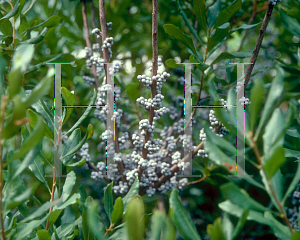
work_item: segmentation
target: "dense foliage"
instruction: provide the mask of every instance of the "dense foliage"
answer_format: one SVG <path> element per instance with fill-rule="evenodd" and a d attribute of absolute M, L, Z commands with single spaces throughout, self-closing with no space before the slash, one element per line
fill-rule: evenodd
<path fill-rule="evenodd" d="M 180 239 L 205 239 L 218 240 L 249 239 L 300 239 L 298 215 L 300 210 L 300 35 L 299 0 L 276 1 L 176 0 L 131 1 L 49 0 L 0 0 L 0 203 L 0 235 L 1 239 Z M 185 88 L 185 67 L 183 63 L 197 63 L 192 66 L 192 105 L 212 107 L 192 108 L 192 119 L 185 119 Z M 60 93 L 55 92 L 55 63 L 61 63 L 62 81 L 61 95 L 63 107 L 60 122 L 57 118 L 58 110 L 54 107 Z M 245 142 L 245 176 L 236 167 L 237 139 Z M 186 150 L 192 155 L 193 177 L 182 177 L 188 165 Z M 254 63 L 245 65 L 245 82 L 239 80 L 237 62 Z M 237 119 L 237 104 L 245 109 L 245 119 Z M 115 152 L 113 156 L 114 163 L 107 164 L 107 154 L 112 148 Z M 62 165 L 62 176 L 57 173 L 57 159 Z M 192 125 L 192 139 L 188 138 L 186 131 Z M 114 122 L 114 128 L 106 129 L 110 120 Z M 115 102 L 113 107 L 107 103 L 112 96 Z M 246 96 L 240 98 L 244 87 Z"/>

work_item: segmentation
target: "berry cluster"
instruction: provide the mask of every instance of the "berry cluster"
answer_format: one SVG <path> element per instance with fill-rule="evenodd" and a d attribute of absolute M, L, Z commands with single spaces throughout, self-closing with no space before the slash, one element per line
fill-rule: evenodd
<path fill-rule="evenodd" d="M 120 126 L 122 114 L 123 114 L 123 110 L 122 109 L 118 109 L 116 112 L 115 110 L 111 119 L 113 121 L 115 121 L 115 123 L 117 126 L 118 127 Z"/>
<path fill-rule="evenodd" d="M 86 76 L 83 76 L 83 80 L 85 84 L 86 83 L 92 86 L 96 83 L 95 82 L 94 78 Z"/>
<path fill-rule="evenodd" d="M 119 72 L 119 71 L 122 67 L 122 63 L 120 62 L 115 62 L 114 65 L 114 67 L 109 69 L 109 74 L 112 75 L 115 73 Z"/>
<path fill-rule="evenodd" d="M 102 52 L 104 48 L 107 48 L 111 59 L 112 55 L 112 52 L 111 47 L 113 44 L 113 37 L 107 37 L 104 41 L 102 45 Z"/>
<path fill-rule="evenodd" d="M 113 29 L 112 28 L 113 23 L 112 22 L 108 22 L 107 24 L 106 22 L 107 29 L 109 30 Z"/>
<path fill-rule="evenodd" d="M 165 114 L 169 113 L 169 108 L 165 107 L 161 108 L 157 110 L 154 110 L 154 118 L 152 119 L 156 120 L 159 120 L 162 115 Z"/>
<path fill-rule="evenodd" d="M 137 78 L 141 84 L 142 83 L 146 88 L 149 88 L 147 89 L 151 88 L 152 83 L 152 79 L 151 78 L 146 76 L 147 75 L 138 75 Z"/>
<path fill-rule="evenodd" d="M 92 34 L 94 34 L 97 38 L 101 38 L 101 31 L 97 28 L 96 28 L 92 30 Z"/>
<path fill-rule="evenodd" d="M 151 108 L 149 107 L 157 108 L 161 107 L 161 103 L 164 98 L 165 97 L 161 94 L 156 94 L 153 99 L 149 98 L 150 99 L 145 99 L 144 97 L 140 97 L 137 99 L 137 103 L 143 107 L 146 109 L 144 110 L 148 110 Z"/>
<path fill-rule="evenodd" d="M 139 123 L 139 130 L 149 131 L 147 132 L 153 133 L 155 128 L 155 123 L 154 121 L 152 125 L 151 126 L 148 120 L 146 119 L 142 119 Z"/>

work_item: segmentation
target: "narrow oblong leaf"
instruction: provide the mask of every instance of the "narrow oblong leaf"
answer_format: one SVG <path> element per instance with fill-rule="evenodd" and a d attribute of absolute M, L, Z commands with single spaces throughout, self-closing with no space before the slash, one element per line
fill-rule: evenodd
<path fill-rule="evenodd" d="M 178 190 L 174 189 L 171 193 L 169 201 L 170 203 L 170 209 L 169 214 L 172 220 L 176 226 L 180 233 L 185 239 L 192 240 L 201 240 L 201 239 L 191 219 L 186 210 L 178 198 Z"/>
<path fill-rule="evenodd" d="M 262 107 L 262 104 L 264 100 L 264 87 L 263 82 L 260 78 L 256 78 L 254 82 L 254 85 L 251 90 L 250 99 L 251 103 L 249 107 L 250 123 L 250 129 L 253 133 L 254 127 L 257 121 L 257 117 Z"/>
<path fill-rule="evenodd" d="M 241 8 L 242 2 L 241 0 L 236 0 L 236 1 L 226 8 L 220 12 L 216 21 L 214 25 L 214 28 L 218 28 L 216 27 L 220 26 L 226 22 L 228 22 L 237 11 Z"/>
<path fill-rule="evenodd" d="M 194 0 L 193 3 L 193 9 L 196 15 L 196 17 L 200 26 L 200 30 L 202 30 L 202 28 L 207 35 L 206 29 L 207 31 L 207 22 L 206 13 L 205 0 Z"/>
<path fill-rule="evenodd" d="M 107 215 L 110 221 L 111 221 L 111 215 L 113 211 L 113 197 L 112 192 L 113 182 L 111 182 L 106 188 L 104 194 L 104 207 Z"/>
<path fill-rule="evenodd" d="M 137 176 L 136 177 L 134 182 L 131 186 L 130 189 L 126 195 L 122 199 L 123 201 L 124 211 L 123 213 L 124 215 L 127 207 L 127 205 L 131 199 L 132 198 L 137 195 L 138 195 L 139 191 L 139 180 Z"/>
<path fill-rule="evenodd" d="M 71 93 L 67 88 L 63 87 L 62 88 L 62 96 L 66 102 L 67 105 L 74 105 L 75 103 L 75 98 L 74 94 Z M 68 120 L 73 111 L 73 108 L 67 108 L 66 113 L 66 115 L 63 121 L 63 124 Z"/>
<path fill-rule="evenodd" d="M 112 213 L 111 214 L 111 223 L 115 223 L 122 218 L 123 214 L 124 207 L 123 206 L 123 202 L 121 197 L 118 197 L 115 202 Z"/>

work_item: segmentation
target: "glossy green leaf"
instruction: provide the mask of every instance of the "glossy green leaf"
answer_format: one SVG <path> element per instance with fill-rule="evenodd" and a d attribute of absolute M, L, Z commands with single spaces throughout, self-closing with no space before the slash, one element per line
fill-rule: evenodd
<path fill-rule="evenodd" d="M 229 21 L 237 11 L 241 8 L 242 2 L 241 0 L 236 0 L 236 1 L 220 12 L 216 21 L 214 25 L 214 28 L 216 28 Z"/>
<path fill-rule="evenodd" d="M 299 156 L 300 156 L 300 151 L 293 150 L 285 148 L 284 147 L 285 157 L 296 158 Z"/>
<path fill-rule="evenodd" d="M 27 112 L 27 118 L 28 118 L 30 122 L 30 126 L 34 129 L 36 126 L 38 119 L 39 118 L 41 117 L 36 113 L 30 109 L 28 109 Z M 45 130 L 45 136 L 48 137 L 48 138 L 53 140 L 54 138 L 53 132 L 52 131 L 49 126 L 45 123 L 43 121 L 43 123 Z"/>
<path fill-rule="evenodd" d="M 238 239 L 239 235 L 243 228 L 247 219 L 249 212 L 248 208 L 247 210 L 244 210 L 240 218 L 239 219 L 237 224 L 235 228 L 232 236 L 232 240 Z"/>
<path fill-rule="evenodd" d="M 48 190 L 50 194 L 51 192 L 51 191 L 48 185 L 48 183 L 45 176 L 44 163 L 41 159 L 40 156 L 36 156 L 32 164 L 30 164 L 29 168 L 33 173 L 38 180 L 43 183 L 43 184 Z"/>
<path fill-rule="evenodd" d="M 264 149 L 264 154 L 270 153 L 270 151 L 278 146 L 282 146 L 283 144 L 283 139 L 285 132 L 285 120 L 282 111 L 278 108 L 276 108 L 273 113 L 271 118 L 268 123 L 265 129 L 265 132 L 263 136 L 264 144 L 263 143 Z"/>
<path fill-rule="evenodd" d="M 73 157 L 76 152 L 77 151 L 71 151 L 74 150 L 76 146 L 77 147 L 80 141 L 81 136 L 81 132 L 79 128 L 72 132 L 72 133 L 66 141 L 64 142 L 63 147 L 62 154 L 64 162 L 65 163 L 67 163 L 72 160 Z M 68 153 L 68 157 L 67 155 Z M 70 154 L 71 153 L 73 154 Z"/>
<path fill-rule="evenodd" d="M 256 78 L 254 82 L 254 86 L 252 87 L 251 92 L 250 99 L 251 103 L 249 107 L 250 123 L 250 130 L 253 132 L 255 124 L 256 124 L 257 120 L 257 118 L 261 110 L 263 101 L 264 101 L 264 87 L 263 82 L 260 78 Z"/>
<path fill-rule="evenodd" d="M 155 209 L 152 216 L 151 229 L 151 240 L 160 240 L 161 238 L 161 233 L 164 221 L 165 214 L 164 213 L 160 211 Z"/>
<path fill-rule="evenodd" d="M 17 0 L 17 1 L 13 7 L 14 8 L 10 10 L 6 15 L 1 18 L 0 19 L 0 23 L 1 25 L 1 21 L 5 19 L 8 19 L 14 16 L 18 13 L 19 7 L 20 5 L 19 0 Z"/>
<path fill-rule="evenodd" d="M 56 202 L 47 202 L 45 203 L 34 212 L 20 222 L 22 223 L 29 222 L 37 218 L 39 218 L 44 214 L 54 205 L 55 205 Z"/>
<path fill-rule="evenodd" d="M 219 218 L 216 218 L 213 224 L 208 224 L 207 228 L 207 232 L 210 237 L 211 240 L 226 240 L 225 236 L 222 229 L 222 222 L 221 217 L 217 217 Z"/>
<path fill-rule="evenodd" d="M 67 88 L 63 87 L 62 88 L 62 96 L 65 101 L 66 101 L 66 105 L 74 105 L 75 103 L 75 98 L 74 94 L 71 93 Z M 63 124 L 68 120 L 73 111 L 73 108 L 67 108 L 66 113 L 66 115 L 63 121 Z"/>
<path fill-rule="evenodd" d="M 72 171 L 68 173 L 64 184 L 62 194 L 63 202 L 65 202 L 67 200 L 71 193 L 74 186 L 75 186 L 76 180 L 76 176 L 74 172 Z"/>
<path fill-rule="evenodd" d="M 89 105 L 89 106 L 84 113 L 79 119 L 72 127 L 72 128 L 69 129 L 66 134 L 70 133 L 71 132 L 79 126 L 80 126 L 80 125 L 84 119 L 88 116 L 92 109 L 92 106 L 90 106 L 95 104 L 95 102 L 97 95 L 95 88 L 93 91 L 93 96 L 91 100 L 88 105 Z"/>
<path fill-rule="evenodd" d="M 170 207 L 169 214 L 172 220 L 183 237 L 188 240 L 201 240 L 201 239 L 189 215 L 178 198 L 178 190 L 174 188 L 171 193 L 169 201 L 170 203 Z"/>
<path fill-rule="evenodd" d="M 271 179 L 272 177 L 275 173 L 282 165 L 285 162 L 284 151 L 282 147 L 277 147 L 273 152 L 273 153 L 270 158 L 266 158 L 264 157 L 262 161 L 263 161 L 263 168 L 266 174 L 268 179 Z"/>
<path fill-rule="evenodd" d="M 111 221 L 111 215 L 113 211 L 113 197 L 112 192 L 113 182 L 111 182 L 106 188 L 104 194 L 104 207 L 107 215 L 110 221 Z"/>
<path fill-rule="evenodd" d="M 31 93 L 25 101 L 25 106 L 28 107 L 37 102 L 40 100 L 42 101 L 42 99 L 41 99 L 43 96 L 48 94 L 51 86 L 52 83 L 53 85 L 53 81 L 54 71 L 48 71 L 47 74 L 37 86 L 33 89 Z"/>
<path fill-rule="evenodd" d="M 215 64 L 221 61 L 222 60 L 226 59 L 243 58 L 250 57 L 252 55 L 251 51 L 243 51 L 245 52 L 230 53 L 226 52 L 222 52 L 212 63 L 213 64 Z"/>
<path fill-rule="evenodd" d="M 9 164 L 11 161 L 20 157 L 27 153 L 32 147 L 36 145 L 43 139 L 44 135 L 45 128 L 44 127 L 43 121 L 41 117 L 39 117 L 37 121 L 36 128 L 32 131 L 30 135 L 23 144 L 18 151 L 16 151 L 14 155 L 8 160 L 6 164 Z"/>
<path fill-rule="evenodd" d="M 235 29 L 231 30 L 231 32 L 237 31 L 242 29 L 243 30 L 248 30 L 252 29 L 261 24 L 261 22 L 258 23 L 250 25 L 246 24 L 243 24 L 239 27 Z"/>
<path fill-rule="evenodd" d="M 223 3 L 219 0 L 216 0 L 213 5 L 211 5 L 208 9 L 208 27 L 211 28 L 212 28 L 216 21 L 220 12 L 221 8 L 221 3 Z"/>
<path fill-rule="evenodd" d="M 224 212 L 224 215 L 222 221 L 222 230 L 226 239 L 228 240 L 229 239 L 231 240 L 232 238 L 232 236 L 234 228 L 233 224 L 230 219 L 229 216 L 230 215 L 226 212 Z"/>
<path fill-rule="evenodd" d="M 180 4 L 180 2 L 181 1 L 177 0 L 177 3 L 180 13 L 182 16 L 186 24 L 195 38 L 202 44 L 203 44 L 199 37 L 194 28 L 190 23 L 187 17 Z"/>
<path fill-rule="evenodd" d="M 281 202 L 284 207 L 285 203 L 285 202 L 288 197 L 296 187 L 300 180 L 300 165 L 298 162 L 297 165 L 297 170 L 294 177 L 287 190 Z"/>
<path fill-rule="evenodd" d="M 263 212 L 267 210 L 269 210 L 268 209 L 250 197 L 248 193 L 243 189 L 239 188 L 237 185 L 232 182 L 228 182 L 220 186 L 220 190 L 225 198 L 231 201 L 232 203 L 242 207 L 246 209 L 249 209 L 254 210 L 259 212 Z"/>
<path fill-rule="evenodd" d="M 196 15 L 196 17 L 200 26 L 200 32 L 203 29 L 206 34 L 207 32 L 206 33 L 207 28 L 207 24 L 206 11 L 205 0 L 194 0 L 193 3 L 193 9 Z"/>
<path fill-rule="evenodd" d="M 230 27 L 230 25 L 228 24 L 224 24 L 216 29 L 214 35 L 208 38 L 207 47 L 207 51 L 209 52 L 218 44 L 226 37 L 229 31 Z"/>
<path fill-rule="evenodd" d="M 128 204 L 128 208 L 124 217 L 124 218 L 126 225 L 127 236 L 128 240 L 140 240 L 144 239 L 145 219 L 143 218 L 144 212 L 144 204 L 140 197 L 139 196 L 131 199 Z"/>
<path fill-rule="evenodd" d="M 280 10 L 281 19 L 287 30 L 289 31 L 294 35 L 300 38 L 300 25 L 298 21 L 296 19 L 289 16 L 286 13 L 281 7 Z"/>
<path fill-rule="evenodd" d="M 198 56 L 198 54 L 193 44 L 192 38 L 185 34 L 177 27 L 172 24 L 165 24 L 163 27 L 166 33 L 180 41 L 188 48 L 197 56 Z"/>
<path fill-rule="evenodd" d="M 37 233 L 39 240 L 50 240 L 51 238 L 49 233 L 48 232 L 48 231 L 41 229 L 40 231 L 39 229 Z"/>
<path fill-rule="evenodd" d="M 175 240 L 176 238 L 176 228 L 170 218 L 166 216 L 165 221 L 165 223 L 162 235 L 162 240 Z"/>
<path fill-rule="evenodd" d="M 260 136 L 261 131 L 269 119 L 271 114 L 275 107 L 279 97 L 281 96 L 283 89 L 283 75 L 280 68 L 277 68 L 277 72 L 275 77 L 272 82 L 271 88 L 270 88 L 268 96 L 262 113 L 258 127 L 256 132 L 254 138 L 257 141 L 259 134 Z"/>
<path fill-rule="evenodd" d="M 123 213 L 124 215 L 127 209 L 127 205 L 131 199 L 132 198 L 137 195 L 138 195 L 139 191 L 139 180 L 137 176 L 136 177 L 134 183 L 132 184 L 129 190 L 125 196 L 125 197 L 122 198 L 123 201 L 124 211 Z"/>
<path fill-rule="evenodd" d="M 93 128 L 91 124 L 89 124 L 88 127 L 87 132 L 83 139 L 75 146 L 74 147 L 69 149 L 69 150 L 65 155 L 63 151 L 63 155 L 62 160 L 64 164 L 69 164 L 67 163 L 71 160 L 70 156 L 74 156 L 75 153 L 80 150 L 80 149 L 86 141 L 88 138 L 88 136 L 92 136 L 93 132 Z"/>
<path fill-rule="evenodd" d="M 123 201 L 121 197 L 118 197 L 115 202 L 114 207 L 113 205 L 113 210 L 111 214 L 111 223 L 115 223 L 122 218 L 123 214 L 124 207 L 123 206 Z"/>
<path fill-rule="evenodd" d="M 171 68 L 180 68 L 185 66 L 178 64 L 177 63 L 174 59 L 169 58 L 171 59 L 167 59 L 165 62 L 166 65 Z"/>

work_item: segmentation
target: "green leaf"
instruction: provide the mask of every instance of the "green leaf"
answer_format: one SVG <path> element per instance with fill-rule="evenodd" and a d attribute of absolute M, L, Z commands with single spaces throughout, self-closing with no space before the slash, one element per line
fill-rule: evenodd
<path fill-rule="evenodd" d="M 187 212 L 178 198 L 178 190 L 174 189 L 171 193 L 169 201 L 170 203 L 170 207 L 169 214 L 172 220 L 175 224 L 180 233 L 185 239 L 190 240 L 201 240 L 201 239 L 190 217 Z"/>
<path fill-rule="evenodd" d="M 241 8 L 242 2 L 241 0 L 237 0 L 225 9 L 220 12 L 220 14 L 218 14 L 218 17 L 214 25 L 214 28 L 216 28 L 229 21 L 236 12 Z"/>
<path fill-rule="evenodd" d="M 263 168 L 266 174 L 268 179 L 271 179 L 276 172 L 282 165 L 285 161 L 284 152 L 283 148 L 280 146 L 281 147 L 277 147 L 273 152 L 273 153 L 270 158 L 267 158 L 263 157 Z"/>
<path fill-rule="evenodd" d="M 200 26 L 200 30 L 201 32 L 202 28 L 207 35 L 207 24 L 206 13 L 205 0 L 193 0 L 193 9 L 196 15 L 196 17 Z"/>
<path fill-rule="evenodd" d="M 291 32 L 294 35 L 298 37 L 300 37 L 300 25 L 298 21 L 294 18 L 292 18 L 286 14 L 284 10 L 281 7 L 280 10 L 281 19 L 287 30 Z"/>
<path fill-rule="evenodd" d="M 286 134 L 290 136 L 295 137 L 299 139 L 300 139 L 300 135 L 298 131 L 296 130 L 298 129 L 287 129 Z"/>
<path fill-rule="evenodd" d="M 214 64 L 215 64 L 221 61 L 222 60 L 226 59 L 243 58 L 249 57 L 253 54 L 249 51 L 243 51 L 245 52 L 241 52 L 233 53 L 223 52 L 213 61 L 211 65 Z"/>
<path fill-rule="evenodd" d="M 25 101 L 25 106 L 28 107 L 37 102 L 40 100 L 42 101 L 42 99 L 41 99 L 43 96 L 48 94 L 52 84 L 53 84 L 53 81 L 54 71 L 48 71 L 47 74 L 37 86 L 33 89 L 31 93 Z"/>
<path fill-rule="evenodd" d="M 20 222 L 22 223 L 29 222 L 37 218 L 39 218 L 49 210 L 52 206 L 56 204 L 57 201 L 53 202 L 47 202 L 45 203 L 34 212 L 27 217 Z"/>
<path fill-rule="evenodd" d="M 17 69 L 21 68 L 21 71 L 24 72 L 28 65 L 30 63 L 34 53 L 34 46 L 29 44 L 23 44 L 18 46 L 13 56 L 12 71 L 16 71 Z"/>
<path fill-rule="evenodd" d="M 247 220 L 251 221 L 255 221 L 264 225 L 268 225 L 274 233 L 277 238 L 282 239 L 286 239 L 287 236 L 291 236 L 287 226 L 284 226 L 275 219 L 269 216 L 272 214 L 267 211 L 264 214 L 254 211 L 250 209 L 249 211 L 249 215 L 247 216 Z M 230 200 L 226 200 L 226 201 L 219 203 L 218 206 L 224 211 L 239 218 L 241 217 L 243 213 L 246 209 L 240 206 L 233 204 Z M 272 218 L 272 220 L 270 221 L 266 221 L 266 215 L 268 219 Z"/>
<path fill-rule="evenodd" d="M 291 237 L 291 240 L 299 240 L 300 238 L 300 232 L 295 231 L 295 233 L 294 231 Z"/>
<path fill-rule="evenodd" d="M 41 117 L 39 117 L 37 121 L 36 128 L 32 131 L 30 135 L 26 140 L 19 150 L 15 152 L 15 153 L 6 163 L 7 165 L 12 161 L 22 156 L 27 153 L 30 149 L 36 145 L 43 139 L 44 133 L 45 128 L 44 127 L 43 121 Z"/>
<path fill-rule="evenodd" d="M 35 37 L 32 38 L 21 42 L 23 44 L 36 44 L 42 41 L 48 30 L 48 29 L 46 26 L 41 32 L 40 34 Z"/>
<path fill-rule="evenodd" d="M 65 141 L 63 145 L 62 158 L 64 160 L 64 164 L 67 163 L 72 160 L 73 156 L 76 152 L 77 151 L 72 151 L 79 143 L 81 136 L 81 132 L 79 128 L 78 128 L 74 131 L 73 131 L 69 138 Z M 71 155 L 69 154 L 72 153 Z M 68 153 L 68 157 L 67 155 Z"/>
<path fill-rule="evenodd" d="M 243 228 L 247 219 L 248 213 L 249 215 L 249 210 L 247 209 L 248 210 L 244 210 L 241 217 L 240 217 L 236 226 L 233 233 L 232 240 L 238 239 L 239 235 Z"/>
<path fill-rule="evenodd" d="M 287 198 L 292 192 L 296 187 L 300 180 L 300 165 L 298 162 L 297 170 L 294 177 L 287 190 L 283 198 L 282 199 L 281 203 L 284 207 L 285 203 L 285 202 Z"/>
<path fill-rule="evenodd" d="M 88 138 L 88 136 L 92 136 L 93 132 L 93 128 L 91 124 L 89 124 L 88 127 L 87 132 L 83 139 L 75 146 L 66 153 L 65 156 L 63 153 L 62 162 L 65 164 L 69 164 L 67 163 L 71 160 L 70 156 L 73 156 L 76 152 L 80 150 L 80 149 L 86 141 Z M 69 160 L 66 160 L 67 159 Z"/>
<path fill-rule="evenodd" d="M 165 62 L 166 65 L 171 68 L 181 68 L 182 66 L 182 68 L 185 66 L 178 64 L 177 63 L 174 59 L 169 58 L 171 59 L 167 59 Z"/>
<path fill-rule="evenodd" d="M 276 105 L 276 103 L 281 95 L 283 90 L 283 75 L 280 68 L 277 68 L 277 71 L 275 79 L 273 79 L 271 87 L 262 113 L 259 124 L 254 137 L 254 140 L 257 141 L 259 135 L 264 126 L 269 119 L 271 114 L 273 111 Z"/>
<path fill-rule="evenodd" d="M 38 239 L 41 240 L 50 240 L 51 238 L 49 233 L 48 232 L 48 231 L 41 229 L 43 230 L 38 230 L 37 235 L 38 235 Z"/>
<path fill-rule="evenodd" d="M 67 105 L 74 105 L 75 103 L 75 98 L 74 94 L 71 93 L 67 88 L 63 87 L 62 88 L 62 96 L 65 100 Z M 66 116 L 65 117 L 63 121 L 63 124 L 68 120 L 73 110 L 73 108 L 67 108 Z"/>
<path fill-rule="evenodd" d="M 230 25 L 228 24 L 224 24 L 216 29 L 214 35 L 208 38 L 207 49 L 207 50 L 211 55 L 210 51 L 226 37 L 229 31 L 230 27 Z"/>
<path fill-rule="evenodd" d="M 215 23 L 217 19 L 220 12 L 221 5 L 221 1 L 220 0 L 216 0 L 215 3 L 208 8 L 208 27 L 211 28 L 212 28 L 212 27 Z"/>
<path fill-rule="evenodd" d="M 30 109 L 28 109 L 27 112 L 27 118 L 28 118 L 30 122 L 30 126 L 34 129 L 36 126 L 38 119 L 38 118 L 42 118 L 39 115 Z M 48 125 L 44 122 L 43 123 L 45 130 L 45 136 L 52 140 L 54 139 L 54 136 L 52 131 Z"/>
<path fill-rule="evenodd" d="M 45 177 L 44 163 L 39 156 L 36 156 L 33 163 L 29 166 L 29 168 L 33 173 L 38 180 L 42 182 L 44 186 L 48 189 L 49 193 L 51 193 L 51 191 L 48 185 L 48 183 Z"/>
<path fill-rule="evenodd" d="M 262 104 L 264 100 L 264 86 L 263 81 L 259 78 L 258 78 L 254 80 L 254 85 L 251 90 L 251 92 L 250 99 L 251 103 L 249 107 L 250 123 L 250 129 L 253 133 L 254 127 L 257 121 L 257 117 L 262 107 Z"/>
<path fill-rule="evenodd" d="M 28 29 L 29 26 L 25 15 L 21 14 L 20 15 L 20 21 L 19 32 L 23 32 Z"/>
<path fill-rule="evenodd" d="M 224 197 L 232 202 L 232 203 L 242 207 L 246 209 L 249 209 L 261 212 L 268 210 L 268 209 L 250 197 L 248 193 L 243 189 L 240 189 L 237 185 L 232 182 L 227 183 L 220 186 L 220 189 Z"/>
<path fill-rule="evenodd" d="M 132 198 L 137 195 L 138 195 L 139 191 L 139 180 L 137 176 L 136 177 L 134 183 L 132 184 L 128 192 L 122 200 L 123 200 L 124 210 L 123 214 L 125 214 L 127 207 L 127 205 L 131 199 Z"/>
<path fill-rule="evenodd" d="M 93 96 L 91 100 L 88 105 L 89 105 L 89 106 L 84 113 L 79 119 L 72 127 L 72 128 L 67 131 L 66 135 L 71 132 L 78 127 L 87 116 L 88 116 L 92 109 L 92 106 L 90 105 L 94 105 L 97 95 L 96 91 L 94 88 Z"/>
<path fill-rule="evenodd" d="M 207 232 L 210 237 L 211 240 L 226 240 L 225 236 L 222 229 L 222 221 L 221 217 L 217 217 L 219 218 L 216 218 L 213 224 L 208 224 L 207 228 Z"/>
<path fill-rule="evenodd" d="M 151 230 L 151 240 L 160 240 L 161 238 L 161 233 L 164 221 L 165 215 L 163 212 L 155 209 L 154 208 L 154 212 L 152 217 Z"/>
<path fill-rule="evenodd" d="M 40 226 L 40 225 L 46 221 L 47 217 L 46 215 L 45 217 L 40 220 L 34 220 L 29 223 L 23 225 L 27 225 L 19 232 L 18 232 L 14 238 L 14 239 L 19 240 L 21 240 L 29 234 L 36 228 Z"/>
<path fill-rule="evenodd" d="M 300 156 L 300 151 L 293 150 L 285 148 L 284 147 L 285 157 L 296 158 L 299 156 Z"/>
<path fill-rule="evenodd" d="M 4 16 L 0 19 L 0 26 L 1 24 L 1 20 L 8 19 L 14 16 L 18 13 L 18 10 L 20 5 L 19 0 L 15 3 L 15 6 Z"/>
<path fill-rule="evenodd" d="M 246 24 L 243 24 L 239 27 L 233 30 L 230 31 L 232 32 L 237 31 L 242 29 L 245 30 L 249 30 L 254 28 L 262 23 L 263 22 L 261 22 L 254 24 L 250 25 Z"/>
<path fill-rule="evenodd" d="M 113 182 L 111 182 L 107 187 L 105 190 L 104 195 L 104 208 L 109 219 L 111 222 L 111 215 L 113 211 L 113 199 L 112 192 Z"/>
<path fill-rule="evenodd" d="M 203 45 L 203 44 L 198 35 L 195 31 L 194 27 L 191 25 L 187 17 L 180 4 L 179 0 L 177 0 L 177 5 L 178 3 L 179 10 L 186 24 L 195 38 Z"/>
<path fill-rule="evenodd" d="M 64 184 L 62 194 L 63 202 L 65 202 L 68 198 L 69 197 L 76 182 L 76 176 L 74 172 L 72 171 L 70 172 L 69 172 Z"/>
<path fill-rule="evenodd" d="M 282 112 L 281 109 L 277 108 L 273 113 L 271 118 L 268 123 L 265 129 L 265 132 L 263 136 L 264 144 L 264 154 L 270 153 L 270 151 L 278 146 L 282 146 L 283 144 L 283 139 L 285 132 L 285 120 Z"/>
<path fill-rule="evenodd" d="M 123 214 L 124 207 L 123 206 L 123 201 L 121 197 L 118 197 L 115 202 L 112 213 L 111 214 L 111 223 L 115 223 L 122 218 Z"/>
<path fill-rule="evenodd" d="M 59 238 L 62 239 L 66 239 L 64 238 L 70 239 L 70 238 L 73 234 L 76 226 L 77 226 L 82 222 L 82 218 L 81 216 L 74 221 L 70 223 L 63 224 L 56 229 L 56 232 Z"/>
<path fill-rule="evenodd" d="M 222 231 L 223 231 L 225 236 L 227 240 L 232 240 L 233 228 L 234 228 L 233 224 L 230 219 L 229 216 L 230 215 L 226 212 L 225 211 L 222 221 Z"/>
<path fill-rule="evenodd" d="M 144 206 L 143 202 L 139 196 L 138 197 L 132 198 L 128 204 L 128 209 L 125 214 L 124 219 L 126 224 L 126 228 L 128 240 L 140 240 L 144 239 L 144 233 L 145 225 L 143 216 L 144 214 Z"/>
<path fill-rule="evenodd" d="M 163 230 L 163 233 L 162 240 L 175 240 L 176 238 L 176 229 L 173 223 L 168 216 L 167 218 L 166 216 L 165 221 L 165 226 Z"/>
<path fill-rule="evenodd" d="M 198 54 L 193 44 L 192 38 L 185 34 L 177 27 L 172 24 L 164 24 L 164 26 L 163 27 L 166 33 L 180 41 L 196 55 L 194 56 L 198 56 Z"/>

